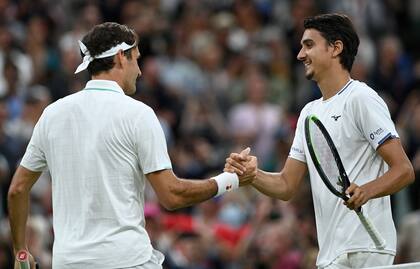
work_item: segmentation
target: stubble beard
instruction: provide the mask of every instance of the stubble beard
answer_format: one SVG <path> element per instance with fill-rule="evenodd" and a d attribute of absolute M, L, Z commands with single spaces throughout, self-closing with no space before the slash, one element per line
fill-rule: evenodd
<path fill-rule="evenodd" d="M 306 71 L 305 76 L 307 80 L 312 80 L 314 76 L 314 72 L 307 72 Z"/>

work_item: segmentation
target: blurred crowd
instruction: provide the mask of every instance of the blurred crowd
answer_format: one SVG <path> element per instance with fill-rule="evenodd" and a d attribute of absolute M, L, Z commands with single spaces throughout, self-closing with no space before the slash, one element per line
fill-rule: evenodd
<path fill-rule="evenodd" d="M 138 81 L 137 92 L 133 97 L 151 106 L 158 116 L 165 133 L 175 173 L 182 178 L 206 178 L 221 172 L 228 154 L 249 146 L 258 158 L 260 167 L 269 171 L 279 171 L 288 155 L 300 109 L 308 102 L 321 96 L 316 84 L 304 78 L 303 65 L 296 60 L 305 17 L 328 12 L 345 13 L 352 18 L 361 40 L 359 52 L 353 67 L 352 78 L 367 82 L 386 100 L 406 151 L 416 170 L 417 181 L 407 189 L 391 198 L 399 235 L 397 263 L 420 261 L 420 185 L 419 181 L 420 159 L 420 1 L 374 0 L 347 1 L 325 0 L 149 0 L 0 0 L 0 269 L 12 268 L 13 257 L 7 215 L 7 191 L 14 171 L 25 150 L 35 124 L 46 106 L 58 99 L 82 89 L 89 78 L 87 72 L 73 75 L 81 57 L 77 42 L 94 25 L 109 20 L 129 25 L 140 35 L 140 65 L 143 75 Z M 307 179 L 293 200 L 285 202 L 268 198 L 247 187 L 183 210 L 168 212 L 161 208 L 150 186 L 146 190 L 145 224 L 154 246 L 166 254 L 165 269 L 297 269 L 314 268 L 317 252 L 316 232 L 310 187 Z M 28 221 L 29 248 L 43 268 L 51 268 L 52 228 L 51 179 L 45 171 L 31 192 L 31 217 Z"/>

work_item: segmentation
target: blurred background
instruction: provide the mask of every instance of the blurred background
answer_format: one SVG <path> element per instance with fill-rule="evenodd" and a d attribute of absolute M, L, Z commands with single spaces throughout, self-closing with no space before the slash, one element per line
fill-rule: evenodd
<path fill-rule="evenodd" d="M 94 25 L 107 21 L 123 23 L 134 29 L 140 36 L 140 66 L 143 73 L 133 97 L 149 105 L 156 111 L 165 133 L 175 173 L 182 178 L 206 178 L 220 172 L 229 153 L 250 146 L 259 160 L 260 167 L 269 171 L 280 171 L 288 154 L 300 109 L 308 102 L 321 96 L 317 86 L 304 78 L 303 65 L 296 60 L 305 17 L 328 12 L 340 12 L 351 16 L 362 42 L 352 72 L 352 78 L 365 81 L 386 100 L 406 151 L 416 170 L 417 182 L 392 197 L 393 212 L 399 235 L 397 263 L 420 261 L 420 183 L 419 179 L 420 163 L 420 1 L 376 0 L 343 1 L 329 0 L 125 0 L 82 1 L 78 0 L 0 0 L 0 268 L 12 268 L 12 253 L 6 199 L 12 175 L 24 152 L 33 128 L 44 108 L 56 100 L 83 88 L 88 78 L 87 71 L 77 76 L 73 74 L 81 59 L 77 41 Z M 148 230 L 154 246 L 166 254 L 165 268 L 170 269 L 275 269 L 314 268 L 317 251 L 316 232 L 310 187 L 307 179 L 294 199 L 288 202 L 270 199 L 247 187 L 187 209 L 169 212 L 161 208 L 151 188 L 147 187 L 145 212 Z M 43 268 L 51 268 L 52 226 L 51 181 L 48 173 L 44 173 L 33 189 L 31 195 L 31 217 L 28 222 L 29 248 Z"/>

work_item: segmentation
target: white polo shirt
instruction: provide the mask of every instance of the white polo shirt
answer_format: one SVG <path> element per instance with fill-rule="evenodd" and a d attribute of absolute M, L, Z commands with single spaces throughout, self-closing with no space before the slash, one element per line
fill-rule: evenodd
<path fill-rule="evenodd" d="M 163 131 L 155 114 L 150 107 L 125 95 L 123 91 L 116 82 L 103 80 L 90 80 L 84 90 L 61 99 L 46 108 L 35 128 L 30 142 L 21 163 L 24 168 L 34 171 L 50 170 L 52 181 L 53 207 L 53 222 L 55 237 L 53 252 L 53 268 L 67 269 L 74 268 L 119 268 L 139 265 L 149 260 L 152 254 L 152 247 L 144 226 L 144 200 L 145 174 L 164 169 L 171 169 L 171 163 L 168 154 Z"/>
<path fill-rule="evenodd" d="M 368 216 L 386 240 L 385 250 L 380 251 L 376 249 L 371 239 L 355 213 L 342 204 L 342 200 L 331 193 L 324 184 L 318 174 L 312 161 L 305 141 L 304 122 L 307 115 L 313 114 L 317 116 L 326 127 L 339 153 L 350 180 L 360 186 L 383 175 L 388 169 L 387 164 L 376 151 L 377 147 L 389 138 L 398 136 L 386 105 L 376 92 L 365 84 L 355 80 L 351 80 L 336 95 L 326 100 L 318 99 L 306 105 L 301 112 L 298 122 L 296 133 L 290 153 L 290 157 L 307 163 L 310 177 L 316 220 L 319 249 L 317 266 L 322 267 L 327 266 L 337 257 L 345 252 L 368 251 L 387 253 L 395 255 L 396 243 L 396 232 L 391 213 L 390 196 L 370 200 L 363 206 L 364 214 Z"/>

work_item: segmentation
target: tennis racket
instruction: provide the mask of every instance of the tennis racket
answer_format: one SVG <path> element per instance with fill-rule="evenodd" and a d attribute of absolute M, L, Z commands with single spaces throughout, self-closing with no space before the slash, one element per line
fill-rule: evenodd
<path fill-rule="evenodd" d="M 310 154 L 311 158 L 318 173 L 322 180 L 330 191 L 335 195 L 345 201 L 346 201 L 350 198 L 345 194 L 345 190 L 350 186 L 350 182 L 343 165 L 337 150 L 327 130 L 320 120 L 314 115 L 308 115 L 305 120 L 305 135 L 306 141 Z M 355 210 L 355 211 L 364 227 L 373 241 L 377 249 L 384 249 L 385 245 L 385 241 L 384 239 L 370 220 L 364 216 L 361 206 Z"/>

